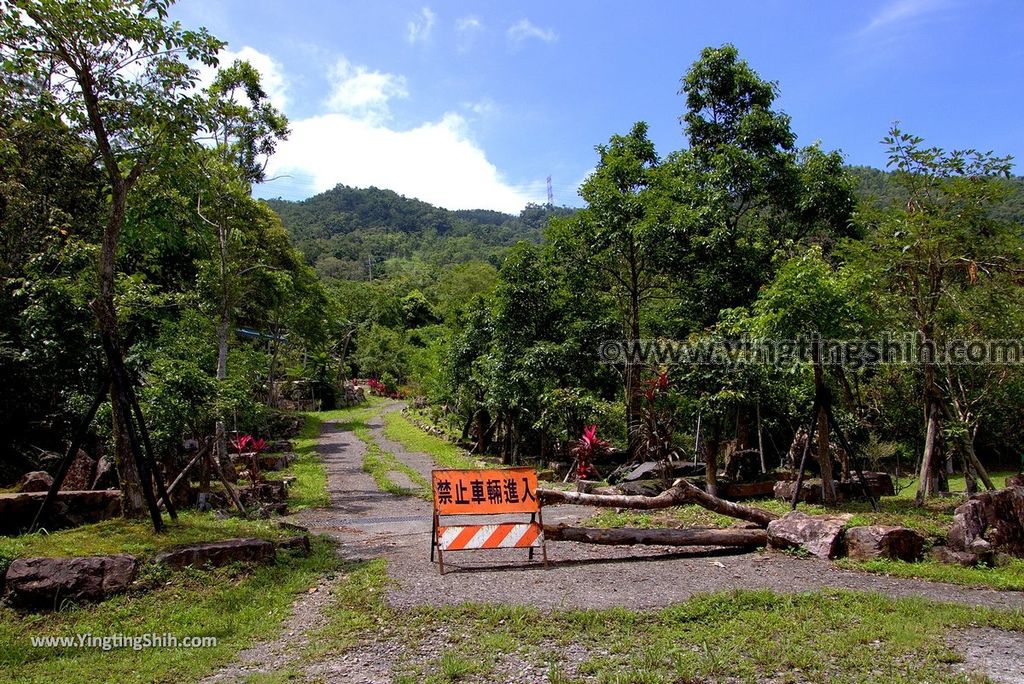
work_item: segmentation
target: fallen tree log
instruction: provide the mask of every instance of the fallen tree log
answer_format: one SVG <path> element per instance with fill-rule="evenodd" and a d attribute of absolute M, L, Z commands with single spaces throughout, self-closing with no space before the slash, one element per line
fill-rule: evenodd
<path fill-rule="evenodd" d="M 670 546 L 754 547 L 766 547 L 768 535 L 764 529 L 724 529 L 702 528 L 668 529 L 646 529 L 626 528 L 608 529 L 545 525 L 544 534 L 547 541 L 568 541 L 608 545 L 632 545 L 636 544 Z"/>
<path fill-rule="evenodd" d="M 731 517 L 752 522 L 763 528 L 779 517 L 768 511 L 727 501 L 711 495 L 683 479 L 678 479 L 669 490 L 655 496 L 607 495 L 588 494 L 548 489 L 538 489 L 537 494 L 540 501 L 545 504 L 576 504 L 603 507 L 649 510 L 694 503 L 715 512 Z"/>

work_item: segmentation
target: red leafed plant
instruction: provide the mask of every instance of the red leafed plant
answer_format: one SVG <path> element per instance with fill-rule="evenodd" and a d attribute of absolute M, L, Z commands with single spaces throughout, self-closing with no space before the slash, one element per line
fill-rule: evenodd
<path fill-rule="evenodd" d="M 599 475 L 594 464 L 596 459 L 607 454 L 611 449 L 610 443 L 596 436 L 597 425 L 589 425 L 584 428 L 583 434 L 572 449 L 572 453 L 575 459 L 576 468 L 575 472 L 577 480 L 598 479 Z"/>
<path fill-rule="evenodd" d="M 247 462 L 247 468 L 250 481 L 254 485 L 261 481 L 262 477 L 261 471 L 259 465 L 259 454 L 266 449 L 267 443 L 265 439 L 261 438 L 257 439 L 248 434 L 244 434 L 232 439 L 231 443 L 240 457 L 247 452 L 250 456 Z"/>

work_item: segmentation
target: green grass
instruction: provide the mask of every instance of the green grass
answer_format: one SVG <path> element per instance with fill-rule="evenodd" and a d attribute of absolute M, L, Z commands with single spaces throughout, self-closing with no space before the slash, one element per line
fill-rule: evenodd
<path fill-rule="evenodd" d="M 927 501 L 924 507 L 916 507 L 912 501 L 896 497 L 883 497 L 880 503 L 880 511 L 876 513 L 872 510 L 869 502 L 849 502 L 836 509 L 828 509 L 819 505 L 800 503 L 796 510 L 813 515 L 832 513 L 853 513 L 848 527 L 877 524 L 898 525 L 915 530 L 934 542 L 943 542 L 952 523 L 953 511 L 962 501 L 958 499 L 934 499 Z M 714 513 L 694 504 L 650 512 L 625 511 L 620 513 L 615 511 L 601 511 L 588 520 L 587 525 L 606 528 L 623 527 L 655 528 L 660 527 L 678 528 L 687 527 L 728 527 L 735 522 L 733 518 Z M 760 499 L 741 502 L 782 516 L 790 511 L 790 503 L 775 499 Z"/>
<path fill-rule="evenodd" d="M 318 659 L 341 653 L 358 643 L 362 638 L 374 632 L 383 632 L 389 630 L 396 613 L 385 603 L 385 591 L 389 583 L 385 559 L 344 563 L 342 570 L 342 579 L 333 590 L 332 605 L 327 611 L 327 621 L 323 626 L 308 634 L 303 654 L 305 658 Z"/>
<path fill-rule="evenodd" d="M 378 488 L 382 491 L 403 496 L 416 496 L 428 501 L 432 499 L 430 484 L 419 472 L 397 459 L 394 455 L 380 448 L 377 443 L 373 441 L 368 428 L 361 428 L 357 427 L 352 430 L 366 445 L 366 452 L 363 459 L 362 470 L 372 476 Z M 412 488 L 408 488 L 395 483 L 390 474 L 394 472 L 400 472 L 406 475 L 416 486 Z"/>
<path fill-rule="evenodd" d="M 898 495 L 899 497 L 913 500 L 916 496 L 917 484 L 917 478 L 912 478 L 908 480 L 900 479 L 900 484 L 904 486 Z M 1007 471 L 1001 471 L 989 472 L 990 478 L 997 489 L 1002 489 L 1005 485 L 1006 478 L 1016 475 L 1018 471 L 1012 470 Z M 958 493 L 964 493 L 966 488 L 966 483 L 962 474 L 949 475 L 949 488 L 951 492 Z M 979 487 L 983 488 L 983 484 L 978 480 Z"/>
<path fill-rule="evenodd" d="M 478 462 L 472 458 L 462 449 L 440 438 L 425 432 L 418 428 L 399 412 L 395 411 L 384 414 L 384 433 L 387 438 L 399 443 L 410 451 L 421 452 L 429 454 L 440 468 L 464 469 L 478 468 Z"/>
<path fill-rule="evenodd" d="M 914 563 L 882 559 L 867 561 L 856 561 L 844 559 L 836 562 L 841 567 L 898 577 L 922 579 L 975 587 L 987 587 L 1000 590 L 1024 591 L 1024 559 L 1013 559 L 1005 564 L 992 567 L 982 566 L 966 568 L 961 566 L 941 563 L 930 559 Z"/>
<path fill-rule="evenodd" d="M 1024 613 L 935 603 L 921 599 L 890 599 L 884 595 L 834 590 L 800 594 L 779 594 L 769 591 L 724 591 L 700 596 L 660 610 L 636 611 L 619 608 L 596 610 L 541 610 L 524 606 L 468 604 L 400 610 L 391 608 L 383 598 L 388 582 L 384 560 L 351 565 L 336 593 L 328 624 L 310 638 L 307 657 L 316 658 L 339 654 L 370 636 L 405 644 L 405 654 L 395 662 L 396 681 L 441 683 L 491 679 L 502 657 L 514 654 L 544 670 L 551 681 L 644 682 L 762 681 L 861 682 L 962 682 L 966 679 L 948 666 L 961 660 L 944 639 L 950 630 L 981 625 L 1024 632 Z M 424 643 L 439 632 L 445 635 L 444 651 L 433 658 L 417 659 Z M 578 668 L 562 654 L 565 649 L 584 650 L 583 663 Z"/>
<path fill-rule="evenodd" d="M 55 613 L 25 614 L 0 606 L 0 681 L 14 683 L 108 681 L 135 683 L 194 681 L 231 661 L 240 650 L 260 639 L 272 638 L 291 609 L 292 601 L 321 577 L 339 571 L 341 562 L 329 542 L 316 538 L 309 559 L 281 554 L 275 564 L 253 568 L 232 567 L 209 571 L 186 571 L 151 591 L 118 596 L 101 604 L 66 608 Z M 129 649 L 102 650 L 71 648 L 33 648 L 29 639 L 34 636 L 70 636 L 88 633 L 95 635 L 127 634 L 133 636 L 170 633 L 179 636 L 215 636 L 219 642 L 212 648 L 154 648 L 136 651 Z"/>
<path fill-rule="evenodd" d="M 150 556 L 161 550 L 174 545 L 239 537 L 257 537 L 275 540 L 287 535 L 271 520 L 245 520 L 233 517 L 219 519 L 212 513 L 202 513 L 195 511 L 180 511 L 177 524 L 165 517 L 166 532 L 155 534 L 148 519 L 114 519 L 50 533 L 44 531 L 13 537 L 0 537 L 0 560 L 22 557 L 78 555 L 101 555 L 117 553 L 127 553 L 144 556 Z"/>
<path fill-rule="evenodd" d="M 311 508 L 327 507 L 331 500 L 327 490 L 327 478 L 325 469 L 321 460 L 316 453 L 315 449 L 324 421 L 337 420 L 345 423 L 353 421 L 363 420 L 374 412 L 382 401 L 372 397 L 366 404 L 329 411 L 304 413 L 306 419 L 301 432 L 293 444 L 297 459 L 286 469 L 280 472 L 280 476 L 294 476 L 298 479 L 292 483 L 289 492 L 289 510 L 296 511 Z"/>

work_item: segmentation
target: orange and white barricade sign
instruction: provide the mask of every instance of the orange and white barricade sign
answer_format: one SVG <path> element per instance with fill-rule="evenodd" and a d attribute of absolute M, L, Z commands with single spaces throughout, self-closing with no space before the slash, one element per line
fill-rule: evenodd
<path fill-rule="evenodd" d="M 438 556 L 440 572 L 444 574 L 444 553 L 451 551 L 521 548 L 529 549 L 529 557 L 533 558 L 533 548 L 541 548 L 545 567 L 547 563 L 541 508 L 536 495 L 537 485 L 537 472 L 529 468 L 462 470 L 432 470 L 433 507 L 434 511 L 431 545 L 431 561 L 436 549 Z M 487 522 L 443 524 L 442 518 L 452 516 L 489 516 Z M 492 522 L 493 516 L 530 515 L 529 521 L 512 521 Z"/>

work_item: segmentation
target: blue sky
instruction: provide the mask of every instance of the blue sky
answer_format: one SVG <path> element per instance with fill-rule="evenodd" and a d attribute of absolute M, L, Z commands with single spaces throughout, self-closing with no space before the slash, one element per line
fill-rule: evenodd
<path fill-rule="evenodd" d="M 939 147 L 977 147 L 1023 158 L 1024 2 L 1013 0 L 880 0 L 864 2 L 737 2 L 559 0 L 470 2 L 279 0 L 179 0 L 171 14 L 188 26 L 204 26 L 229 43 L 227 58 L 243 56 L 260 69 L 273 98 L 291 119 L 293 132 L 269 167 L 274 178 L 256 191 L 259 196 L 301 199 L 340 183 L 361 187 L 376 185 L 450 208 L 482 207 L 516 212 L 528 201 L 545 202 L 545 177 L 551 176 L 556 204 L 579 204 L 575 189 L 596 163 L 595 145 L 645 119 L 661 155 L 684 147 L 679 80 L 705 46 L 731 42 L 762 77 L 780 83 L 779 107 L 791 116 L 799 145 L 820 140 L 826 149 L 841 149 L 849 163 L 884 167 L 886 150 L 878 143 L 893 120 Z"/>

